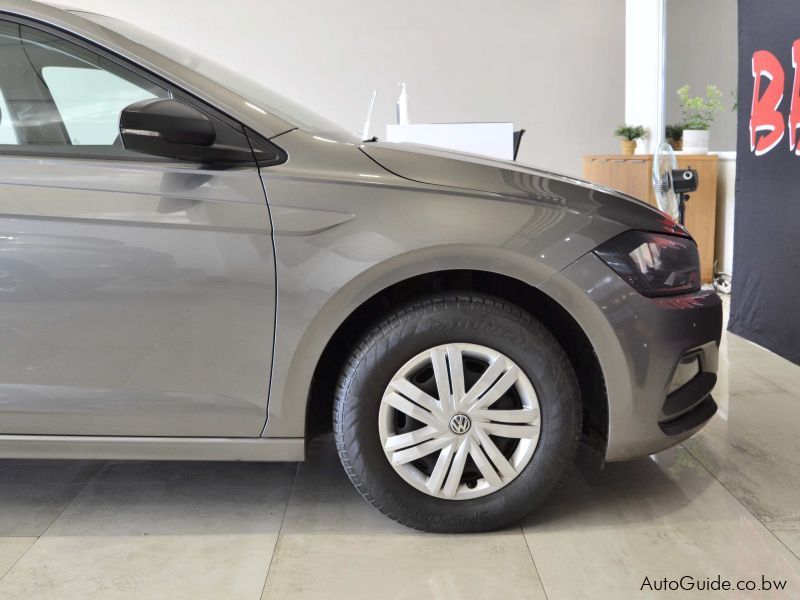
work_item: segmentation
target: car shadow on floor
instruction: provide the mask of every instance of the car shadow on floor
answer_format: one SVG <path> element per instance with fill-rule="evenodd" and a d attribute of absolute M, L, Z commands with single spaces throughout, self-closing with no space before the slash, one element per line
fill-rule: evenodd
<path fill-rule="evenodd" d="M 299 465 L 288 463 L 163 462 L 146 461 L 0 460 L 0 536 L 40 536 L 45 530 L 62 535 L 269 533 L 279 527 L 290 533 L 303 533 L 407 531 L 368 505 L 359 495 L 340 466 L 331 435 L 311 442 L 307 461 Z M 604 513 L 616 516 L 623 513 L 627 522 L 648 522 L 677 510 L 692 502 L 714 479 L 681 447 L 650 457 L 603 466 L 597 454 L 581 446 L 576 463 L 561 489 L 525 521 L 526 526 L 555 528 L 588 518 L 601 525 Z"/>
<path fill-rule="evenodd" d="M 697 500 L 715 480 L 685 449 L 679 446 L 651 456 L 626 461 L 603 464 L 601 457 L 595 451 L 581 445 L 572 470 L 561 488 L 543 505 L 532 513 L 525 521 L 526 526 L 557 529 L 561 525 L 573 527 L 577 522 L 601 526 L 606 522 L 623 518 L 627 524 L 649 523 L 679 511 Z"/>
<path fill-rule="evenodd" d="M 208 535 L 234 533 L 277 533 L 286 505 L 296 470 L 296 464 L 283 463 L 115 461 L 80 461 L 2 460 L 0 467 L 0 536 L 39 536 L 45 533 L 59 535 Z"/>

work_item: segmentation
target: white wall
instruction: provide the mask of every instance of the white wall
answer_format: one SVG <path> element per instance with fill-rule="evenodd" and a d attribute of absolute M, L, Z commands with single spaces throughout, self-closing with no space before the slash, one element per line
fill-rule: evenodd
<path fill-rule="evenodd" d="M 667 66 L 666 111 L 668 124 L 681 122 L 680 104 L 675 90 L 687 83 L 691 86 L 691 96 L 703 95 L 707 84 L 717 85 L 723 93 L 726 110 L 718 115 L 711 129 L 710 138 L 710 149 L 720 151 L 734 151 L 736 147 L 736 114 L 730 110 L 733 103 L 731 92 L 737 88 L 738 66 L 738 17 L 736 0 L 668 0 L 667 35 Z"/>
<path fill-rule="evenodd" d="M 665 0 L 626 0 L 626 49 L 625 120 L 627 124 L 644 126 L 648 132 L 647 137 L 637 143 L 636 151 L 640 154 L 649 154 L 654 152 L 663 139 L 661 132 L 664 126 L 664 111 L 665 15 Z"/>
<path fill-rule="evenodd" d="M 413 122 L 471 121 L 513 121 L 517 128 L 527 128 L 519 160 L 576 175 L 581 173 L 581 155 L 617 151 L 618 145 L 612 136 L 613 128 L 624 120 L 624 0 L 502 0 L 488 4 L 482 0 L 407 0 L 401 3 L 384 0 L 300 0 L 296 1 L 232 0 L 225 2 L 193 0 L 69 0 L 69 5 L 123 18 L 243 71 L 352 130 L 361 131 L 371 89 L 380 88 L 371 131 L 383 139 L 386 123 L 393 122 L 399 81 L 409 85 L 410 115 Z"/>
<path fill-rule="evenodd" d="M 735 203 L 736 159 L 736 152 L 724 152 L 720 154 L 718 166 L 717 208 L 716 217 L 715 256 L 716 263 L 715 272 L 733 274 L 733 246 Z"/>

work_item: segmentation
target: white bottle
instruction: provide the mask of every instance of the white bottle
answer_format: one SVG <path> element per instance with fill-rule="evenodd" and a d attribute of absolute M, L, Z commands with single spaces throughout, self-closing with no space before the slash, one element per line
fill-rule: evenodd
<path fill-rule="evenodd" d="M 398 125 L 409 125 L 408 108 L 408 97 L 406 89 L 406 85 L 404 82 L 399 84 L 401 87 L 401 91 L 397 103 L 397 121 Z"/>

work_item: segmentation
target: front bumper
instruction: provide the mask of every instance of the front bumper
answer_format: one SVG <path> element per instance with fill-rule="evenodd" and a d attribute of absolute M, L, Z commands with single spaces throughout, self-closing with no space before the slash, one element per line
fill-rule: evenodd
<path fill-rule="evenodd" d="M 540 289 L 562 304 L 581 325 L 594 348 L 604 374 L 608 400 L 608 423 L 606 461 L 616 461 L 651 454 L 672 446 L 689 437 L 716 413 L 716 406 L 710 394 L 716 380 L 722 321 L 721 301 L 714 291 L 702 291 L 692 294 L 667 298 L 646 298 L 635 291 L 594 254 L 589 253 L 541 285 Z"/>

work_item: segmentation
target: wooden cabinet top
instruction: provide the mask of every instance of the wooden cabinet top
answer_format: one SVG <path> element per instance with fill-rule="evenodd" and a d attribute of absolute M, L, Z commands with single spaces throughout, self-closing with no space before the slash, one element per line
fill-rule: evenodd
<path fill-rule="evenodd" d="M 652 160 L 653 154 L 637 154 L 633 155 L 611 154 L 606 155 L 584 155 L 583 160 Z M 711 161 L 716 162 L 720 158 L 715 154 L 685 154 L 677 151 L 675 154 L 677 160 L 685 159 L 689 159 L 693 161 Z"/>

